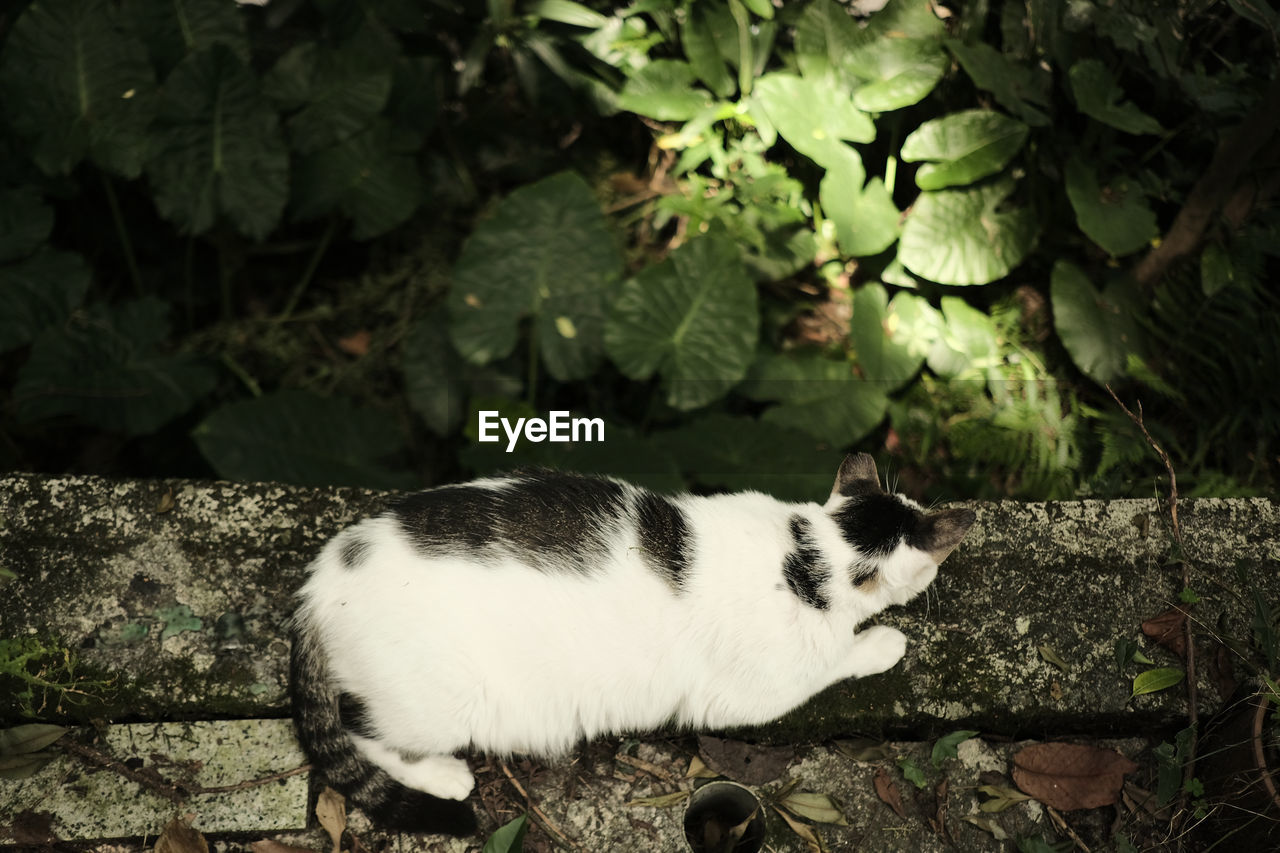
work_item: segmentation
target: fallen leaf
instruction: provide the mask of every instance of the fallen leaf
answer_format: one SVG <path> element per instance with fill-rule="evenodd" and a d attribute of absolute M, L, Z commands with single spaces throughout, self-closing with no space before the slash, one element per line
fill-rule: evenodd
<path fill-rule="evenodd" d="M 1002 828 L 1000 824 L 993 819 L 976 815 L 966 815 L 964 820 L 990 834 L 997 840 L 1007 840 L 1009 837 L 1006 831 Z"/>
<path fill-rule="evenodd" d="M 208 853 L 208 845 L 203 835 L 194 829 L 186 819 L 180 817 L 172 819 L 161 833 L 153 849 L 154 853 Z"/>
<path fill-rule="evenodd" d="M 732 780 L 748 786 L 760 786 L 781 776 L 796 754 L 791 747 L 767 747 L 754 745 L 741 741 L 718 738 L 700 734 L 698 738 L 700 754 L 707 765 L 718 773 Z"/>
<path fill-rule="evenodd" d="M 775 811 L 787 824 L 805 843 L 810 853 L 823 853 L 823 846 L 821 840 L 812 827 L 800 822 L 782 809 L 775 807 Z"/>
<path fill-rule="evenodd" d="M 0 730 L 0 755 L 8 756 L 34 753 L 55 742 L 68 731 L 65 727 L 47 724 L 26 724 Z"/>
<path fill-rule="evenodd" d="M 877 796 L 901 818 L 907 818 L 903 805 L 900 792 L 896 783 L 883 765 L 877 769 L 873 782 Z"/>
<path fill-rule="evenodd" d="M 337 340 L 337 346 L 344 352 L 351 356 L 358 357 L 366 355 L 370 347 L 371 339 L 371 333 L 365 328 Z"/>
<path fill-rule="evenodd" d="M 1185 625 L 1188 614 L 1187 607 L 1179 605 L 1143 622 L 1141 627 L 1145 635 L 1151 638 L 1180 657 L 1185 657 Z"/>
<path fill-rule="evenodd" d="M 896 762 L 906 779 L 914 784 L 917 788 L 922 790 L 926 787 L 928 783 L 923 771 L 911 756 L 899 756 Z"/>
<path fill-rule="evenodd" d="M 691 792 L 687 791 L 676 791 L 671 793 L 649 797 L 638 798 L 625 803 L 629 806 L 635 806 L 665 808 L 676 805 L 689 797 Z"/>
<path fill-rule="evenodd" d="M 939 738 L 932 747 L 931 760 L 934 767 L 940 769 L 945 760 L 958 757 L 958 745 L 976 736 L 979 732 L 972 730 L 960 730 Z"/>
<path fill-rule="evenodd" d="M 175 507 L 176 503 L 172 488 L 168 488 L 160 497 L 155 508 L 155 513 L 162 514 L 169 512 Z"/>
<path fill-rule="evenodd" d="M 1018 803 L 1033 799 L 1029 796 L 1011 787 L 1000 785 L 980 785 L 977 790 L 981 793 L 991 798 L 979 804 L 979 808 L 983 813 L 998 813 Z"/>
<path fill-rule="evenodd" d="M 839 752 L 855 761 L 872 762 L 883 760 L 893 755 L 887 743 L 869 738 L 838 739 L 832 743 Z"/>
<path fill-rule="evenodd" d="M 1179 683 L 1185 678 L 1185 674 L 1182 670 L 1174 668 L 1157 668 L 1142 672 L 1134 678 L 1132 688 L 1132 697 L 1157 692 L 1168 688 Z"/>
<path fill-rule="evenodd" d="M 31 777 L 49 762 L 57 758 L 57 754 L 50 752 L 35 752 L 19 755 L 6 755 L 0 756 L 0 779 L 15 780 L 25 779 Z"/>
<path fill-rule="evenodd" d="M 317 818 L 330 837 L 333 845 L 331 853 L 341 853 L 341 838 L 346 828 L 345 798 L 335 790 L 326 786 L 318 798 L 315 813 Z"/>
<path fill-rule="evenodd" d="M 1013 756 L 1013 777 L 1018 788 L 1044 804 L 1064 811 L 1105 806 L 1116 802 L 1124 781 L 1124 775 L 1138 769 L 1136 764 L 1116 751 L 1086 745 L 1053 742 L 1026 746 Z"/>
<path fill-rule="evenodd" d="M 45 848 L 59 840 L 53 829 L 53 816 L 50 812 L 25 810 L 14 815 L 11 829 L 13 841 L 20 845 Z"/>
<path fill-rule="evenodd" d="M 936 834 L 942 835 L 946 833 L 946 818 L 948 806 L 949 777 L 944 777 L 935 788 L 934 793 L 936 805 L 935 814 L 930 820 L 931 827 Z"/>
<path fill-rule="evenodd" d="M 690 762 L 689 768 L 684 776 L 687 779 L 709 779 L 716 778 L 720 775 L 708 767 L 700 756 L 694 755 Z"/>
<path fill-rule="evenodd" d="M 817 793 L 801 792 L 796 791 L 789 794 L 777 803 L 797 816 L 819 823 L 826 823 L 843 826 L 849 825 L 844 815 L 826 795 Z"/>
<path fill-rule="evenodd" d="M 251 853 L 316 853 L 311 849 L 284 844 L 273 840 L 263 839 L 263 840 L 252 842 L 249 846 Z"/>
<path fill-rule="evenodd" d="M 1060 670 L 1061 672 L 1066 673 L 1070 671 L 1070 665 L 1062 659 L 1054 649 L 1047 645 L 1039 645 L 1038 651 L 1042 659 Z"/>

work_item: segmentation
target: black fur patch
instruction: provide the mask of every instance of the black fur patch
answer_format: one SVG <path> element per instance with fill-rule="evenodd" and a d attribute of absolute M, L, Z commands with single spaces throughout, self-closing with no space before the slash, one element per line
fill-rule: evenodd
<path fill-rule="evenodd" d="M 373 727 L 364 702 L 350 692 L 344 692 L 339 695 L 338 706 L 339 718 L 343 727 L 350 733 L 374 740 L 377 735 Z"/>
<path fill-rule="evenodd" d="M 508 485 L 497 488 L 463 485 L 442 487 L 401 498 L 389 510 L 416 545 L 426 551 L 462 549 L 511 553 L 546 570 L 567 569 L 589 574 L 609 547 L 609 532 L 624 511 L 624 486 L 606 479 L 539 469 L 514 475 Z"/>
<path fill-rule="evenodd" d="M 680 589 L 688 566 L 691 546 L 689 528 L 685 515 L 675 503 L 661 496 L 646 491 L 640 494 L 635 505 L 637 531 L 642 554 L 651 568 L 664 577 L 673 588 Z"/>
<path fill-rule="evenodd" d="M 340 558 L 344 568 L 353 569 L 359 567 L 364 561 L 372 547 L 371 543 L 355 535 L 349 535 L 341 547 Z"/>
<path fill-rule="evenodd" d="M 845 540 L 860 552 L 869 556 L 888 556 L 906 537 L 913 535 L 920 516 L 917 512 L 894 497 L 886 494 L 874 495 L 868 494 L 848 499 L 833 513 L 833 517 L 840 529 Z"/>
<path fill-rule="evenodd" d="M 810 523 L 802 516 L 792 515 L 789 522 L 790 530 L 793 540 L 793 550 L 784 558 L 783 573 L 787 584 L 791 591 L 806 604 L 820 610 L 829 608 L 829 602 L 821 591 L 821 586 L 831 572 L 820 551 L 812 542 Z"/>

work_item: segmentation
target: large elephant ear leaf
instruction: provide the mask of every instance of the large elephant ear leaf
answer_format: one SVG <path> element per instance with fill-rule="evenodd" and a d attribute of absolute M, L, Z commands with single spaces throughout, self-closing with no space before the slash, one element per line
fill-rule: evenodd
<path fill-rule="evenodd" d="M 656 373 L 662 377 L 667 404 L 679 409 L 693 409 L 717 399 L 744 378 L 751 363 L 758 338 L 759 315 L 756 290 L 734 242 L 718 227 L 678 248 L 664 262 L 648 267 L 625 283 L 615 303 L 606 330 L 605 342 L 611 359 L 627 377 L 645 380 Z"/>
<path fill-rule="evenodd" d="M 206 232 L 223 216 L 243 234 L 260 240 L 277 225 L 288 196 L 289 156 L 279 128 L 277 113 L 263 100 L 256 75 L 228 48 L 220 44 L 184 59 L 166 81 L 163 101 L 158 114 L 157 151 L 147 168 L 160 213 L 189 235 Z"/>
<path fill-rule="evenodd" d="M 126 25 L 114 4 L 103 0 L 44 0 L 31 4 L 15 22 L 0 55 L 0 97 L 7 121 L 30 145 L 32 159 L 48 174 L 69 174 L 86 156 L 102 168 L 132 179 L 140 174 L 147 156 L 147 129 L 154 115 L 154 76 L 145 47 Z"/>
<path fill-rule="evenodd" d="M 521 320 L 531 319 L 538 349 L 549 373 L 559 380 L 582 379 L 594 371 L 602 355 L 605 314 L 609 298 L 620 275 L 623 262 L 599 205 L 588 184 L 573 172 L 563 172 L 516 190 L 498 205 L 491 218 L 481 222 L 464 245 L 455 269 L 449 299 L 452 340 L 464 359 L 482 365 L 509 355 L 516 345 Z"/>

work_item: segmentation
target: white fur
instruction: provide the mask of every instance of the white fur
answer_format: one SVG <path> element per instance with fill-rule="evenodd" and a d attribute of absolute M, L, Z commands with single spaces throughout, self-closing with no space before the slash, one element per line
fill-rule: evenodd
<path fill-rule="evenodd" d="M 556 755 L 582 739 L 613 732 L 654 729 L 670 722 L 700 728 L 759 724 L 775 719 L 835 681 L 886 671 L 902 657 L 907 641 L 900 632 L 880 625 L 855 633 L 857 625 L 888 605 L 904 602 L 925 588 L 938 570 L 929 555 L 903 544 L 880 564 L 881 576 L 859 591 L 847 570 L 865 558 L 844 541 L 827 511 L 844 499 L 834 496 L 827 506 L 783 503 L 758 493 L 676 499 L 688 520 L 694 552 L 680 593 L 644 562 L 633 531 L 616 538 L 605 564 L 589 575 L 537 570 L 510 558 L 479 563 L 464 556 L 425 556 L 410 543 L 392 518 L 369 519 L 331 541 L 312 565 L 298 617 L 314 625 L 337 683 L 363 700 L 378 739 L 354 738 L 363 755 L 410 787 L 457 800 L 471 791 L 471 775 L 454 753 L 469 747 L 499 754 Z M 794 514 L 805 516 L 833 572 L 821 591 L 831 604 L 826 611 L 807 605 L 787 587 L 780 569 L 793 544 L 787 520 Z M 340 559 L 342 544 L 353 532 L 372 545 L 359 567 L 347 568 Z"/>

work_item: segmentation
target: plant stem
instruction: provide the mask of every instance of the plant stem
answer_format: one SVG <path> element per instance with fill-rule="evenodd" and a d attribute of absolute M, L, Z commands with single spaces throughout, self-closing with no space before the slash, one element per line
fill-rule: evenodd
<path fill-rule="evenodd" d="M 277 322 L 285 322 L 290 318 L 308 287 L 336 231 L 338 223 L 338 217 L 331 217 L 325 231 L 312 254 L 307 266 L 290 295 L 285 305 L 276 319 Z"/>
<path fill-rule="evenodd" d="M 261 397 L 263 394 L 261 387 L 254 377 L 228 353 L 224 352 L 220 357 L 221 362 L 229 370 L 244 384 L 254 397 Z"/>
<path fill-rule="evenodd" d="M 120 243 L 136 296 L 145 295 L 140 273 L 130 238 L 121 213 L 117 197 L 109 176 L 100 169 L 98 173 L 102 183 Z"/>

